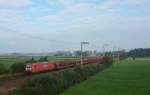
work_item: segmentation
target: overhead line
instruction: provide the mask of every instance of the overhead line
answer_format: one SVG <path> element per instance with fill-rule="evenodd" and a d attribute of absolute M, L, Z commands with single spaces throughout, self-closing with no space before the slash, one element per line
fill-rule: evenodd
<path fill-rule="evenodd" d="M 2 27 L 4 28 L 0 28 L 6 31 L 5 32 L 11 33 L 12 32 L 18 35 L 24 36 L 30 38 L 39 40 L 51 42 L 55 42 L 61 44 L 65 44 L 63 43 L 67 44 L 65 43 L 70 44 L 79 44 L 81 42 L 77 43 L 79 42 L 73 42 L 59 41 L 51 39 L 41 38 L 43 37 L 35 36 L 31 35 L 19 32 L 6 28 Z M 4 32 L 3 30 L 2 32 Z"/>

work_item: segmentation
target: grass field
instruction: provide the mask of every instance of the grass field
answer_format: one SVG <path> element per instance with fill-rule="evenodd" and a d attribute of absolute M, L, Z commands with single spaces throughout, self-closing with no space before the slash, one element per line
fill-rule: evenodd
<path fill-rule="evenodd" d="M 138 60 L 134 61 L 130 60 L 125 60 L 127 61 L 122 61 L 114 64 L 113 67 L 102 72 L 81 83 L 69 89 L 60 95 L 150 95 L 150 60 Z"/>

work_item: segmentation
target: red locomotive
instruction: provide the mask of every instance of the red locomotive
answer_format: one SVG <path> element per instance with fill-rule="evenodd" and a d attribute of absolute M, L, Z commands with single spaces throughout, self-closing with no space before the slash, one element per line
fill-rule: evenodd
<path fill-rule="evenodd" d="M 45 71 L 51 70 L 55 69 L 55 65 L 53 64 L 50 63 L 52 62 L 40 62 L 38 63 L 26 64 L 26 66 L 25 71 L 29 73 L 35 73 Z"/>
<path fill-rule="evenodd" d="M 50 71 L 60 69 L 72 67 L 78 65 L 80 65 L 81 61 L 79 60 L 66 60 L 62 61 L 53 61 L 43 62 L 39 62 L 27 64 L 26 63 L 25 72 L 30 73 L 36 73 L 46 71 Z M 84 63 L 82 64 L 89 64 L 99 62 L 101 62 L 102 57 L 92 56 L 88 57 L 83 58 L 82 62 Z"/>

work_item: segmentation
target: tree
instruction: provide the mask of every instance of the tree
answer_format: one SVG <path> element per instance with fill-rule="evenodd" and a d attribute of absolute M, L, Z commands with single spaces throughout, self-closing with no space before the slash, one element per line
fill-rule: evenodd
<path fill-rule="evenodd" d="M 44 57 L 40 57 L 39 61 L 41 62 L 44 61 L 48 61 L 48 57 L 46 56 Z"/>
<path fill-rule="evenodd" d="M 33 56 L 32 58 L 26 61 L 25 63 L 32 63 L 37 61 L 35 60 Z"/>
<path fill-rule="evenodd" d="M 5 65 L 1 63 L 0 66 L 0 74 L 4 74 L 9 72 Z"/>

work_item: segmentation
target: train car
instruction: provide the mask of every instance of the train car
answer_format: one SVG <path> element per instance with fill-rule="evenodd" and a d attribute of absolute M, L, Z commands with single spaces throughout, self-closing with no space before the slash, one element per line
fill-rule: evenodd
<path fill-rule="evenodd" d="M 102 58 L 103 57 L 98 56 L 100 57 L 96 56 L 91 56 L 84 58 L 87 59 L 88 64 L 93 63 L 101 62 Z"/>
<path fill-rule="evenodd" d="M 57 61 L 53 64 L 55 64 L 56 69 L 61 69 L 75 66 L 77 63 L 75 60 L 65 60 L 63 61 Z"/>
<path fill-rule="evenodd" d="M 27 64 L 25 70 L 27 73 L 36 73 L 46 71 L 54 70 L 55 69 L 55 65 L 51 62 L 36 62 L 38 63 Z"/>

